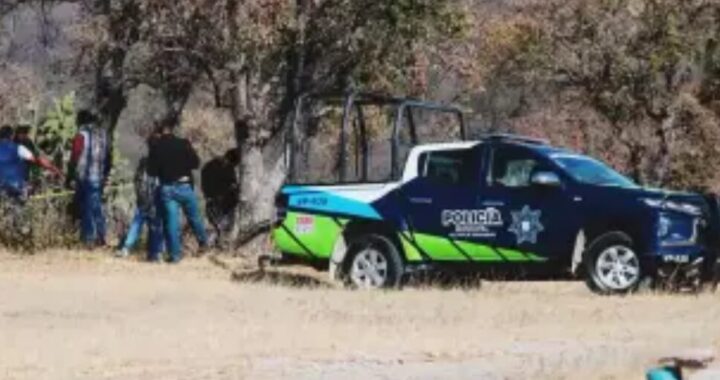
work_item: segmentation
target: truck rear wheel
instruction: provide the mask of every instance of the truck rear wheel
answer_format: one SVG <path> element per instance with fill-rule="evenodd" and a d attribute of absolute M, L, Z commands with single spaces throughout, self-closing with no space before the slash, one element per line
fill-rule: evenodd
<path fill-rule="evenodd" d="M 636 290 L 641 282 L 643 274 L 640 258 L 635 249 L 631 238 L 622 232 L 612 232 L 601 236 L 593 241 L 585 254 L 586 284 L 593 292 L 606 295 L 617 294 L 625 294 Z"/>
<path fill-rule="evenodd" d="M 391 240 L 384 236 L 376 234 L 369 234 L 358 237 L 350 243 L 346 267 L 346 284 L 351 287 L 359 289 L 375 289 L 400 288 L 403 277 L 404 266 L 397 247 Z"/>

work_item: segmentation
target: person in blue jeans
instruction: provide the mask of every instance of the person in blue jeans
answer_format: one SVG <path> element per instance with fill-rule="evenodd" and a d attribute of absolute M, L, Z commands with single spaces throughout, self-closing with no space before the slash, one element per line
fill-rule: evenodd
<path fill-rule="evenodd" d="M 100 127 L 94 115 L 86 110 L 78 112 L 77 119 L 79 130 L 73 141 L 68 180 L 74 182 L 75 192 L 75 200 L 80 209 L 81 229 L 81 239 L 88 247 L 105 246 L 106 223 L 103 208 L 103 191 L 109 176 L 111 165 L 111 151 L 106 130 Z"/>
<path fill-rule="evenodd" d="M 143 231 L 143 227 L 147 224 L 148 228 L 147 251 L 147 260 L 153 262 L 157 262 L 161 260 L 161 255 L 165 248 L 163 225 L 162 211 L 159 206 L 159 182 L 157 178 L 149 175 L 147 171 L 147 156 L 140 159 L 135 176 L 136 208 L 135 213 L 118 253 L 118 257 L 127 257 L 139 239 Z M 147 142 L 151 145 L 151 139 Z"/>
<path fill-rule="evenodd" d="M 148 160 L 148 173 L 152 176 L 158 177 L 160 182 L 160 200 L 164 210 L 164 217 L 165 231 L 171 263 L 178 263 L 182 258 L 180 212 L 182 210 L 193 231 L 202 251 L 206 251 L 208 244 L 208 239 L 203 218 L 201 214 L 192 179 L 192 172 L 199 168 L 200 160 L 195 150 L 188 140 L 175 136 L 173 132 L 176 123 L 169 119 L 160 125 L 160 137 L 151 145 Z"/>

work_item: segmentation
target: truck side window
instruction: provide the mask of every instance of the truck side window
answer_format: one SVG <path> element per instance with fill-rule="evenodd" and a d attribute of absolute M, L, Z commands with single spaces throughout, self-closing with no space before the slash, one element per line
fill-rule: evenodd
<path fill-rule="evenodd" d="M 428 179 L 434 182 L 450 185 L 461 185 L 470 184 L 472 180 L 472 150 L 458 150 L 436 151 L 422 153 L 418 159 L 419 177 Z"/>
<path fill-rule="evenodd" d="M 491 178 L 491 184 L 496 185 L 513 188 L 520 188 L 530 186 L 532 173 L 539 167 L 539 162 L 529 153 L 520 149 L 506 148 L 499 148 L 494 151 Z"/>

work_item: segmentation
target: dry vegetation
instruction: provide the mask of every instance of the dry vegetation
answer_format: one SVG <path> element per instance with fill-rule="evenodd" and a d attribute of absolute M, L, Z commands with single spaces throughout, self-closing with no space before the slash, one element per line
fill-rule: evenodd
<path fill-rule="evenodd" d="M 286 378 L 499 379 L 538 378 L 639 379 L 655 358 L 677 348 L 720 346 L 720 303 L 717 295 L 688 296 L 648 295 L 618 298 L 593 296 L 579 283 L 485 283 L 480 289 L 448 290 L 413 288 L 398 292 L 351 292 L 325 284 L 323 275 L 303 270 L 285 270 L 261 277 L 250 262 L 240 259 L 189 259 L 177 267 L 111 259 L 107 253 L 74 253 L 57 251 L 30 257 L 0 255 L 0 377 L 15 379 L 256 379 Z"/>
<path fill-rule="evenodd" d="M 472 131 L 507 130 L 549 137 L 553 142 L 596 155 L 648 184 L 668 184 L 680 188 L 718 188 L 720 52 L 716 39 L 720 17 L 719 1 L 625 0 L 529 1 L 423 0 L 424 7 L 406 7 L 407 1 L 146 0 L 80 1 L 0 0 L 0 124 L 27 121 L 43 114 L 52 99 L 76 90 L 78 105 L 96 108 L 127 148 L 123 153 L 134 158 L 142 149 L 140 131 L 161 116 L 179 116 L 184 133 L 194 141 L 205 160 L 240 143 L 246 167 L 241 170 L 245 224 L 268 217 L 274 191 L 283 178 L 279 146 L 293 100 L 302 91 L 345 88 L 348 84 L 462 104 L 469 112 Z M 327 285 L 322 274 L 300 270 L 258 274 L 252 263 L 239 259 L 193 259 L 174 267 L 115 260 L 106 253 L 85 254 L 58 251 L 22 258 L 0 252 L 0 379 L 62 379 L 411 378 L 464 379 L 573 378 L 638 379 L 655 357 L 677 348 L 720 345 L 719 296 L 642 295 L 624 298 L 598 298 L 576 283 L 485 283 L 480 289 L 446 290 L 418 288 L 386 293 L 350 292 Z M 42 206 L 37 213 L 53 223 L 38 227 L 38 246 L 69 245 L 56 225 L 60 210 Z M 113 213 L 127 205 L 112 201 Z"/>

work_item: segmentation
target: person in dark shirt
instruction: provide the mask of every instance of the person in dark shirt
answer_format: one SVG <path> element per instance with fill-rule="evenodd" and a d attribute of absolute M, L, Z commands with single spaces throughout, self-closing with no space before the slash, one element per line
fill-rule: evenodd
<path fill-rule="evenodd" d="M 217 157 L 210 161 L 202 168 L 201 175 L 201 187 L 206 203 L 206 213 L 215 233 L 214 240 L 218 246 L 223 243 L 224 235 L 233 227 L 235 219 L 235 210 L 239 202 L 238 183 L 236 172 L 236 168 L 239 162 L 238 152 L 237 149 L 230 149 L 222 157 Z"/>
<path fill-rule="evenodd" d="M 192 171 L 198 169 L 200 161 L 196 152 L 189 141 L 178 137 L 173 134 L 174 121 L 165 121 L 160 126 L 160 137 L 150 146 L 148 160 L 148 175 L 159 178 L 160 184 L 160 195 L 161 203 L 164 209 L 164 222 L 169 253 L 171 262 L 176 263 L 182 259 L 181 244 L 180 215 L 180 209 L 182 209 L 203 251 L 207 248 L 208 240 L 203 220 L 200 211 L 192 180 Z"/>

